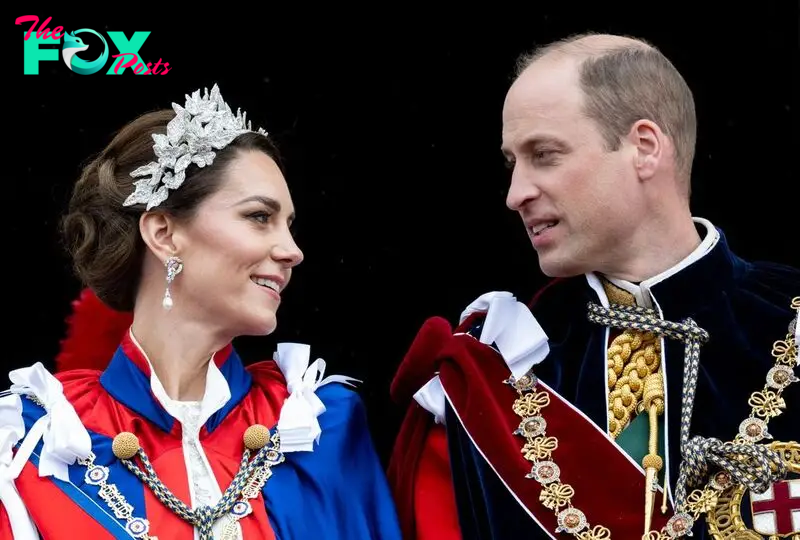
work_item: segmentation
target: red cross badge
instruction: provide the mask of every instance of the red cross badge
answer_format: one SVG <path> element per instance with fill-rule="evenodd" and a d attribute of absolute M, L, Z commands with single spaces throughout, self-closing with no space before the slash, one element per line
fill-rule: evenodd
<path fill-rule="evenodd" d="M 753 529 L 760 534 L 770 536 L 776 536 L 780 538 L 788 538 L 792 535 L 800 534 L 800 477 L 788 480 L 780 481 L 774 484 L 763 494 L 750 493 Z"/>
<path fill-rule="evenodd" d="M 769 445 L 770 449 L 778 453 L 786 465 L 789 473 L 787 478 L 774 484 L 762 494 L 755 493 L 739 483 L 734 483 L 723 489 L 715 503 L 706 516 L 707 527 L 712 537 L 729 539 L 800 540 L 800 442 L 785 442 L 775 441 Z"/>

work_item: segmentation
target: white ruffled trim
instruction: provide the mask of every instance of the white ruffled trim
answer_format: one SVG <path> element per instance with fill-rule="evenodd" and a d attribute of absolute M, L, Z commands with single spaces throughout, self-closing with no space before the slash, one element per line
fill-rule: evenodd
<path fill-rule="evenodd" d="M 38 466 L 39 477 L 54 476 L 63 481 L 68 481 L 68 466 L 75 463 L 78 458 L 87 458 L 91 450 L 91 438 L 71 404 L 66 400 L 61 383 L 45 369 L 41 363 L 13 371 L 8 375 L 12 383 L 10 392 L 0 398 L 0 499 L 7 511 L 15 540 L 38 540 L 39 536 L 14 483 L 40 440 L 44 441 Z M 21 394 L 36 397 L 44 406 L 46 413 L 35 422 L 26 437 L 22 415 Z M 21 439 L 22 443 L 14 456 L 13 448 Z"/>
<path fill-rule="evenodd" d="M 279 343 L 274 354 L 274 359 L 283 373 L 290 394 L 282 407 L 277 428 L 281 437 L 281 452 L 313 451 L 315 442 L 319 442 L 321 430 L 317 417 L 327 410 L 315 392 L 321 386 L 334 382 L 339 382 L 353 386 L 350 382 L 362 382 L 350 377 L 335 375 L 323 379 L 326 365 L 325 360 L 317 359 L 310 367 L 310 345 L 297 343 Z"/>
<path fill-rule="evenodd" d="M 509 292 L 490 292 L 481 296 L 469 305 L 461 314 L 460 323 L 464 322 L 471 314 L 478 312 L 486 312 L 479 342 L 489 345 L 495 344 L 514 378 L 519 378 L 528 373 L 531 368 L 545 359 L 549 353 L 548 338 L 541 326 L 526 305 L 520 302 Z M 433 415 L 437 423 L 445 424 L 445 395 L 439 376 L 437 374 L 413 396 L 418 404 Z"/>

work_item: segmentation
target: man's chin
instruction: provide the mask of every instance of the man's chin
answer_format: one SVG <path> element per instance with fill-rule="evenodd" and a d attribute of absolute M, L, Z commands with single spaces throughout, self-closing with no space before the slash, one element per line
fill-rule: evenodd
<path fill-rule="evenodd" d="M 555 259 L 548 254 L 539 258 L 539 265 L 542 272 L 545 276 L 552 278 L 569 278 L 583 275 L 588 272 L 584 268 L 569 261 Z"/>

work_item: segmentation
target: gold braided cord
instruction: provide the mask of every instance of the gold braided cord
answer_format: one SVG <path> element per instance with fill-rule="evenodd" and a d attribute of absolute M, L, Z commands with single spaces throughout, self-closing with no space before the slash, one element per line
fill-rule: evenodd
<path fill-rule="evenodd" d="M 627 329 L 613 340 L 607 352 L 608 386 L 608 417 L 610 434 L 615 440 L 645 406 L 643 400 L 645 380 L 653 374 L 660 372 L 661 360 L 661 339 L 654 334 L 643 332 L 633 329 Z M 604 279 L 604 289 L 611 304 L 636 305 L 635 296 Z M 663 414 L 663 401 L 658 414 Z"/>
<path fill-rule="evenodd" d="M 608 384 L 608 414 L 609 434 L 616 440 L 637 414 L 644 412 L 649 418 L 648 452 L 641 462 L 646 472 L 644 516 L 645 534 L 649 532 L 654 510 L 655 490 L 658 474 L 664 468 L 664 460 L 658 453 L 658 416 L 665 413 L 665 392 L 663 376 L 661 369 L 661 337 L 655 334 L 627 328 L 613 340 L 607 352 Z M 604 289 L 611 304 L 633 306 L 637 302 L 632 294 L 604 280 Z M 662 513 L 668 512 L 666 487 L 661 506 Z"/>
<path fill-rule="evenodd" d="M 638 411 L 643 395 L 645 378 L 660 370 L 661 358 L 660 338 L 650 333 L 645 333 L 633 330 L 626 330 L 614 339 L 608 350 L 608 381 L 609 395 L 608 400 L 609 430 L 612 437 L 616 439 L 630 423 Z"/>
<path fill-rule="evenodd" d="M 658 416 L 664 413 L 665 407 L 665 388 L 662 374 L 660 370 L 647 376 L 644 383 L 643 399 L 642 403 L 649 416 L 649 428 L 648 451 L 642 461 L 642 466 L 646 470 L 645 515 L 645 533 L 649 532 L 650 523 L 652 519 L 655 496 L 655 492 L 651 487 L 664 465 L 664 461 L 658 453 Z M 667 490 L 665 486 L 663 493 L 661 511 L 665 515 L 668 511 Z"/>
<path fill-rule="evenodd" d="M 664 398 L 663 379 L 660 371 L 650 375 L 645 381 L 644 386 L 644 407 L 648 411 L 650 424 L 648 447 L 648 455 L 644 457 L 643 466 L 646 468 L 653 467 L 660 470 L 663 464 L 661 459 L 658 455 L 658 416 L 664 412 Z"/>

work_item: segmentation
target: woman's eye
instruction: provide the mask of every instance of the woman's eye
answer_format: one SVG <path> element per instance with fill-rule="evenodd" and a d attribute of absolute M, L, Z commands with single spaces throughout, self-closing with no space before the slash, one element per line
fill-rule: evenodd
<path fill-rule="evenodd" d="M 258 222 L 263 224 L 268 222 L 270 216 L 268 213 L 264 212 L 255 212 L 257 213 L 250 214 L 248 217 Z"/>

